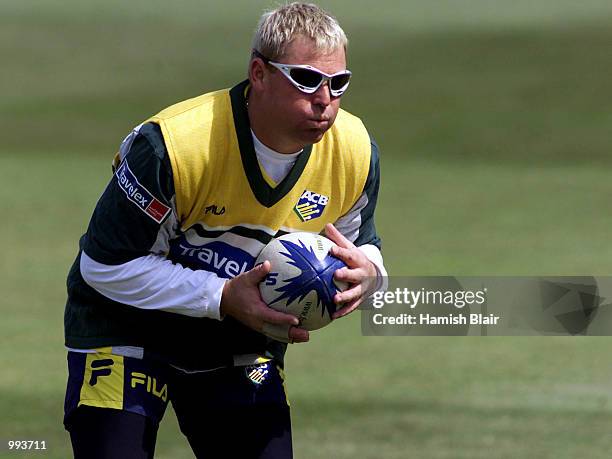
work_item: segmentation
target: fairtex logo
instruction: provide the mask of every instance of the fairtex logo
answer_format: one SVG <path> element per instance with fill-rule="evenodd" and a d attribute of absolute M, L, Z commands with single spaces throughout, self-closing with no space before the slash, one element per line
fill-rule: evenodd
<path fill-rule="evenodd" d="M 307 190 L 304 190 L 298 202 L 294 208 L 295 212 L 303 222 L 307 221 L 311 219 L 320 217 L 329 201 L 329 197 L 324 195 Z"/>
<path fill-rule="evenodd" d="M 116 172 L 117 182 L 130 201 L 137 205 L 141 210 L 158 223 L 161 223 L 168 214 L 171 209 L 153 196 L 145 187 L 140 184 L 133 173 L 130 169 L 125 159 Z"/>

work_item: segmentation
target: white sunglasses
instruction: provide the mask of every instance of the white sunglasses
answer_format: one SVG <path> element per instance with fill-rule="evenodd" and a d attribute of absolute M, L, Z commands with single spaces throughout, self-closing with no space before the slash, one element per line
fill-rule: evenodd
<path fill-rule="evenodd" d="M 308 65 L 295 65 L 279 63 L 271 61 L 256 50 L 253 50 L 253 54 L 257 57 L 261 58 L 264 62 L 280 70 L 283 74 L 296 88 L 305 93 L 310 94 L 316 92 L 323 83 L 327 81 L 332 97 L 339 97 L 346 91 L 349 85 L 352 73 L 348 70 L 344 70 L 333 74 L 328 74 Z"/>

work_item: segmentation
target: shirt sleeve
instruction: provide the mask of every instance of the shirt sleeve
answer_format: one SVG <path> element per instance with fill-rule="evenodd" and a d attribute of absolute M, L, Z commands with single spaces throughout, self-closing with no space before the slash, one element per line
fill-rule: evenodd
<path fill-rule="evenodd" d="M 381 241 L 376 232 L 374 220 L 374 213 L 378 196 L 380 181 L 380 172 L 378 147 L 374 140 L 371 140 L 371 153 L 369 170 L 364 189 L 356 202 L 353 206 L 346 214 L 339 218 L 335 224 L 337 229 L 357 246 L 368 244 L 381 248 Z"/>
<path fill-rule="evenodd" d="M 150 123 L 139 126 L 130 133 L 121 144 L 114 175 L 98 202 L 83 240 L 80 266 L 81 276 L 90 287 L 111 300 L 142 309 L 157 309 L 195 317 L 220 318 L 219 311 L 222 288 L 226 280 L 206 271 L 189 269 L 166 259 L 170 239 L 177 236 L 178 226 L 171 166 L 160 129 L 157 125 Z"/>
<path fill-rule="evenodd" d="M 379 190 L 380 182 L 379 150 L 375 141 L 371 138 L 371 153 L 369 170 L 364 189 L 357 201 L 349 211 L 335 222 L 336 228 L 348 239 L 361 249 L 375 266 L 380 279 L 387 277 L 387 272 L 384 266 L 381 250 L 382 244 L 375 227 L 374 216 Z"/>

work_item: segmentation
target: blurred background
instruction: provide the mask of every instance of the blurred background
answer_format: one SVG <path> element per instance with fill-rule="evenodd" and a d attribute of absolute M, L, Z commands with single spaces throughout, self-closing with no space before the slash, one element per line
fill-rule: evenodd
<path fill-rule="evenodd" d="M 362 118 L 381 147 L 382 185 L 376 219 L 388 271 L 394 275 L 612 275 L 612 196 L 610 127 L 612 123 L 612 2 L 601 0 L 401 0 L 319 2 L 338 17 L 349 37 L 349 67 L 355 75 L 342 106 Z M 64 280 L 95 204 L 111 175 L 110 162 L 122 138 L 136 125 L 165 106 L 208 91 L 231 86 L 245 77 L 251 36 L 262 10 L 276 5 L 269 1 L 151 1 L 0 0 L 0 206 L 4 220 L 0 228 L 4 245 L 0 281 L 1 312 L 0 439 L 47 440 L 46 458 L 70 457 L 69 439 L 61 424 L 66 374 L 63 335 Z M 608 458 L 612 447 L 612 342 L 610 338 L 361 337 L 359 312 L 313 335 L 309 344 L 291 346 L 287 359 L 288 392 L 293 407 L 295 458 Z M 156 458 L 193 458 L 170 409 L 160 431 Z M 27 457 L 0 449 L 0 457 Z"/>

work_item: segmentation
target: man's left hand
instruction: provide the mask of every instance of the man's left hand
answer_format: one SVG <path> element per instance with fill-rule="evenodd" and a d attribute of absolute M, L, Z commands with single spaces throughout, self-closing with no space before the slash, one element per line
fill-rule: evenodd
<path fill-rule="evenodd" d="M 326 236 L 336 244 L 330 251 L 331 255 L 343 261 L 348 266 L 336 270 L 334 276 L 335 279 L 349 283 L 349 288 L 342 292 L 337 293 L 334 297 L 334 303 L 344 305 L 332 315 L 333 320 L 342 317 L 350 313 L 358 307 L 365 298 L 367 298 L 375 287 L 377 276 L 377 270 L 373 263 L 367 258 L 365 254 L 336 229 L 333 224 L 327 224 L 325 228 Z"/>

